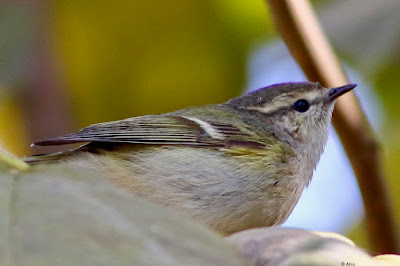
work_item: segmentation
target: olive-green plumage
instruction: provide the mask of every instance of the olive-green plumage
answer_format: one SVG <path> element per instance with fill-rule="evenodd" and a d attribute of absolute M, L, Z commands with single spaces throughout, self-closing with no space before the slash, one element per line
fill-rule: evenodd
<path fill-rule="evenodd" d="M 118 121 L 96 124 L 83 129 L 79 132 L 35 143 L 37 145 L 57 145 L 78 142 L 89 142 L 85 145 L 72 151 L 28 158 L 27 162 L 54 162 L 66 164 L 104 176 L 134 193 L 193 217 L 219 231 L 227 234 L 254 227 L 277 225 L 285 221 L 295 206 L 304 188 L 310 181 L 314 170 L 326 143 L 330 120 L 336 98 L 356 86 L 351 84 L 346 86 L 331 89 L 323 88 L 317 83 L 284 83 L 270 86 L 231 100 L 222 104 L 188 108 L 165 114 L 136 117 Z"/>

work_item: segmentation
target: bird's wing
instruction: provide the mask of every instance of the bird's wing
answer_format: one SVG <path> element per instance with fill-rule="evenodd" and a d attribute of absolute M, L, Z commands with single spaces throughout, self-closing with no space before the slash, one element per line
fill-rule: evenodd
<path fill-rule="evenodd" d="M 194 117 L 174 116 L 150 115 L 148 116 L 136 117 L 118 121 L 95 124 L 88 127 L 84 128 L 78 132 L 46 140 L 33 143 L 38 146 L 58 145 L 83 142 L 127 143 L 138 144 L 174 144 L 198 146 L 221 146 L 242 144 L 247 145 L 255 145 L 251 142 L 247 143 L 241 143 L 240 139 L 245 139 L 245 136 L 250 134 L 230 124 L 224 123 L 201 120 Z"/>

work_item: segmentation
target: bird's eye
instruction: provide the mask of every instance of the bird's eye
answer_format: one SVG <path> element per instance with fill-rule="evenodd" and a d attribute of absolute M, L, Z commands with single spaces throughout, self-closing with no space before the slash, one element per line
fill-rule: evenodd
<path fill-rule="evenodd" d="M 293 109 L 299 112 L 305 112 L 309 109 L 310 105 L 308 101 L 304 99 L 301 99 L 297 101 L 293 104 Z"/>

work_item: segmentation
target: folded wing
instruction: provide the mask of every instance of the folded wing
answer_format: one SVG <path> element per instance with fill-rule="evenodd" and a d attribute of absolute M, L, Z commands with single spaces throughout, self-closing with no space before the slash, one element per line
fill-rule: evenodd
<path fill-rule="evenodd" d="M 88 127 L 84 128 L 78 132 L 46 140 L 35 142 L 34 145 L 41 146 L 58 145 L 83 142 L 98 142 L 121 143 L 144 144 L 175 144 L 201 146 L 207 145 L 224 146 L 226 142 L 248 134 L 231 125 L 218 122 L 206 121 L 195 118 L 179 116 L 172 116 L 150 115 L 148 116 L 136 117 L 118 121 L 95 124 Z"/>

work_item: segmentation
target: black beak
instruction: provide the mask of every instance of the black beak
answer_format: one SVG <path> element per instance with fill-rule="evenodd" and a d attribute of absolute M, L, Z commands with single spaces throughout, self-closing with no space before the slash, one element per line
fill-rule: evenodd
<path fill-rule="evenodd" d="M 349 84 L 344 86 L 333 88 L 331 88 L 328 95 L 328 99 L 331 101 L 335 100 L 337 98 L 342 95 L 351 90 L 357 86 L 357 84 Z"/>

